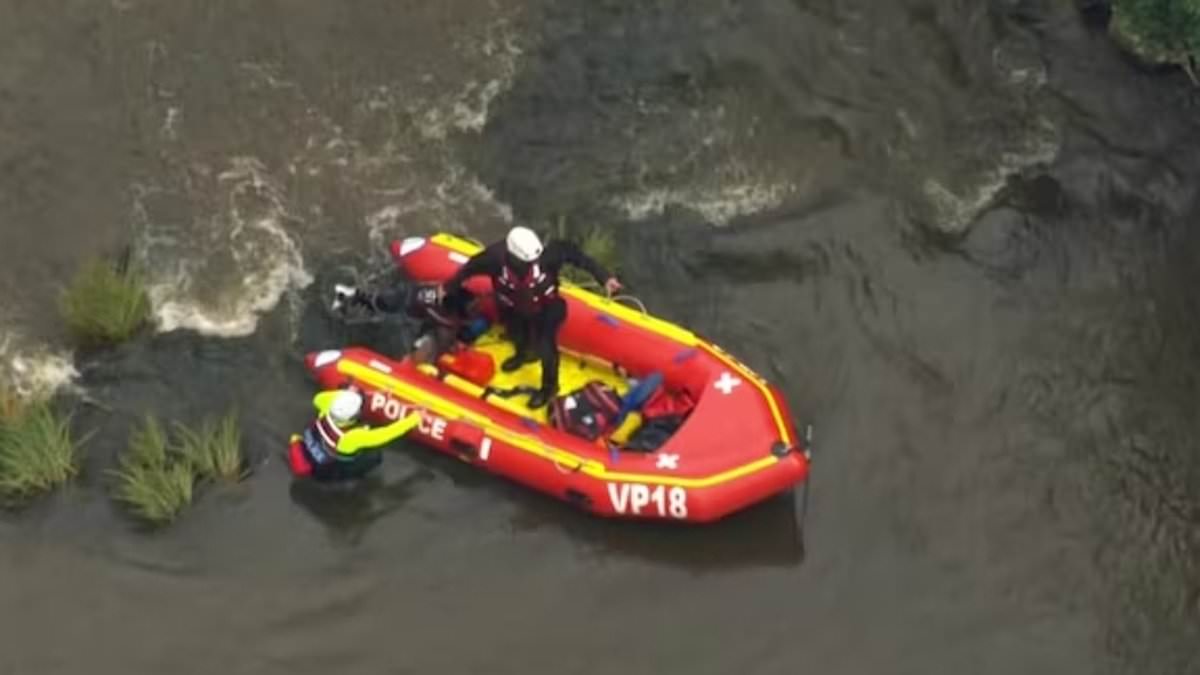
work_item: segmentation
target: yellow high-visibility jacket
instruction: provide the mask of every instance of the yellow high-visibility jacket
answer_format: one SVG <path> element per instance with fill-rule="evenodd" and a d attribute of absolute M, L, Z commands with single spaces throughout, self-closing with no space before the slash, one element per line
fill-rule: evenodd
<path fill-rule="evenodd" d="M 420 422 L 420 414 L 414 411 L 402 418 L 385 426 L 372 428 L 365 425 L 356 426 L 348 429 L 336 429 L 340 434 L 333 449 L 340 458 L 349 459 L 365 448 L 371 448 L 384 445 L 404 435 Z M 330 405 L 339 391 L 325 391 L 317 394 L 312 401 L 319 414 L 318 423 L 328 417 Z M 331 420 L 325 419 L 329 426 L 336 428 Z"/>

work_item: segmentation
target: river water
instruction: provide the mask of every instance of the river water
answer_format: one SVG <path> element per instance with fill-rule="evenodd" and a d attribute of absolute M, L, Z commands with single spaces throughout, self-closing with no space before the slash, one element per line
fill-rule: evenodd
<path fill-rule="evenodd" d="M 1 0 L 0 5 L 0 274 L 3 377 L 26 391 L 55 387 L 78 406 L 77 425 L 91 436 L 84 474 L 74 486 L 0 521 L 0 673 L 800 673 L 1200 673 L 1197 412 L 1200 341 L 1195 327 L 1200 136 L 1193 94 L 1179 74 L 1142 72 L 1065 0 L 907 0 L 399 1 Z M 357 494 L 325 495 L 292 486 L 277 454 L 287 435 L 307 420 L 311 387 L 298 360 L 305 350 L 356 341 L 391 350 L 403 343 L 393 326 L 340 326 L 322 310 L 332 279 L 381 278 L 389 239 L 441 229 L 492 239 L 513 222 L 548 227 L 610 227 L 621 247 L 621 278 L 654 312 L 698 329 L 777 382 L 816 433 L 815 466 L 801 540 L 793 500 L 776 500 L 710 528 L 683 530 L 601 522 L 411 445 L 389 452 L 381 478 Z M 186 421 L 238 408 L 255 473 L 239 487 L 206 490 L 180 521 L 158 534 L 141 531 L 105 496 L 106 476 L 132 422 L 147 411 Z M 53 306 L 58 291 L 85 257 L 129 249 L 149 271 L 158 333 L 106 354 L 71 354 Z"/>

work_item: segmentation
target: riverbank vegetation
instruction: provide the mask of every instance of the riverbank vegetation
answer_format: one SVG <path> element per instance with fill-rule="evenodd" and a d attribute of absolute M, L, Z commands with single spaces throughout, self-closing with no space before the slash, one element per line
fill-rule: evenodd
<path fill-rule="evenodd" d="M 19 504 L 64 484 L 77 475 L 80 466 L 82 441 L 72 435 L 70 417 L 55 410 L 49 401 L 40 400 L 26 401 L 11 391 L 0 389 L 0 499 L 7 505 Z"/>
<path fill-rule="evenodd" d="M 141 426 L 131 433 L 128 445 L 119 458 L 119 467 L 115 472 L 116 481 L 114 493 L 116 498 L 127 505 L 134 514 L 153 524 L 162 524 L 174 520 L 182 510 L 192 502 L 194 478 L 192 469 L 186 458 L 171 447 L 166 434 L 157 418 L 147 417 Z"/>
<path fill-rule="evenodd" d="M 205 481 L 237 482 L 247 474 L 237 417 L 231 412 L 216 422 L 206 419 L 197 430 L 181 424 L 174 425 L 175 439 L 171 439 L 158 418 L 148 416 L 131 433 L 128 445 L 119 458 L 119 468 L 113 472 L 115 479 L 113 494 L 118 501 L 124 503 L 134 515 L 153 525 L 163 525 L 174 521 L 193 500 L 197 487 Z"/>
<path fill-rule="evenodd" d="M 91 347 L 110 346 L 129 339 L 145 326 L 149 318 L 150 304 L 143 281 L 138 273 L 125 262 L 115 264 L 102 258 L 87 262 L 80 270 L 60 298 L 60 311 L 71 335 L 81 345 Z"/>
<path fill-rule="evenodd" d="M 619 276 L 619 261 L 615 238 L 611 230 L 598 226 L 594 226 L 585 232 L 577 242 L 583 252 L 597 261 L 611 273 Z M 576 285 L 595 290 L 603 290 L 589 273 L 571 266 L 564 266 L 561 274 L 564 279 Z M 562 239 L 570 239 L 565 220 L 560 219 L 551 237 Z"/>
<path fill-rule="evenodd" d="M 17 394 L 6 387 L 0 385 L 0 428 L 8 421 L 14 418 L 22 410 L 22 402 L 20 398 Z"/>
<path fill-rule="evenodd" d="M 1113 0 L 1111 27 L 1114 36 L 1122 46 L 1148 62 L 1159 64 L 1173 64 L 1182 67 L 1195 85 L 1200 85 L 1197 73 L 1197 62 L 1200 57 L 1200 0 Z"/>
<path fill-rule="evenodd" d="M 246 476 L 247 472 L 241 446 L 240 432 L 237 418 L 232 412 L 217 421 L 205 420 L 197 431 L 182 425 L 175 425 L 181 454 L 190 459 L 196 478 L 231 483 L 236 483 Z"/>

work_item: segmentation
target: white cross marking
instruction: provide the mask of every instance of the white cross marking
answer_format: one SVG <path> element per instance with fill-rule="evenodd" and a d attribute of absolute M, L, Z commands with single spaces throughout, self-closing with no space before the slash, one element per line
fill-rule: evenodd
<path fill-rule="evenodd" d="M 658 454 L 656 468 L 659 469 L 678 469 L 679 454 Z"/>
<path fill-rule="evenodd" d="M 714 387 L 720 390 L 725 395 L 731 394 L 733 389 L 742 382 L 739 378 L 734 377 L 727 371 L 722 373 L 719 379 L 714 383 Z"/>

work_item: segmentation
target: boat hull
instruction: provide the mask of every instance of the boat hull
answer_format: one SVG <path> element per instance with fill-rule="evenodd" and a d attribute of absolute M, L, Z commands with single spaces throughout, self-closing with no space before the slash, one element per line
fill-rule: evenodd
<path fill-rule="evenodd" d="M 306 364 L 324 389 L 353 385 L 366 393 L 366 418 L 373 423 L 390 423 L 416 408 L 424 419 L 409 437 L 442 452 L 600 516 L 700 523 L 712 522 L 792 488 L 807 479 L 810 457 L 780 390 L 721 348 L 681 327 L 565 282 L 560 292 L 569 309 L 558 340 L 561 349 L 560 392 L 569 393 L 590 382 L 600 382 L 623 395 L 629 391 L 629 378 L 660 377 L 662 391 L 679 393 L 691 404 L 681 424 L 652 451 L 633 450 L 616 434 L 593 442 L 550 425 L 545 408 L 530 410 L 521 397 L 493 396 L 492 389 L 540 383 L 540 364 L 529 364 L 512 373 L 495 372 L 494 381 L 474 382 L 407 358 L 395 360 L 359 347 L 310 353 Z M 445 234 L 393 242 L 390 250 L 403 275 L 420 282 L 444 281 L 481 248 L 477 244 Z M 495 327 L 471 346 L 496 366 L 511 353 L 511 346 Z M 489 279 L 475 276 L 466 285 L 484 300 L 485 311 L 495 318 Z"/>
<path fill-rule="evenodd" d="M 406 438 L 601 517 L 698 523 L 710 523 L 790 489 L 807 477 L 808 463 L 805 454 L 793 451 L 752 466 L 739 467 L 738 474 L 692 480 L 665 473 L 623 471 L 622 462 L 631 464 L 639 458 L 628 452 L 608 452 L 607 462 L 587 457 L 598 450 L 595 445 L 541 425 L 504 419 L 481 402 L 452 391 L 437 391 L 439 382 L 406 362 L 398 362 L 362 348 L 310 353 L 306 359 L 321 388 L 328 389 L 352 385 L 364 392 L 364 421 L 375 426 L 395 421 L 416 410 L 423 418 Z M 319 367 L 314 364 L 323 356 L 328 360 Z M 429 395 L 412 395 L 414 388 Z"/>

